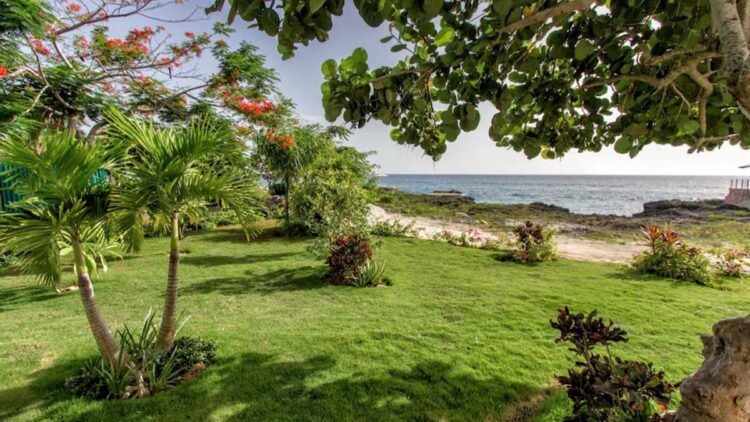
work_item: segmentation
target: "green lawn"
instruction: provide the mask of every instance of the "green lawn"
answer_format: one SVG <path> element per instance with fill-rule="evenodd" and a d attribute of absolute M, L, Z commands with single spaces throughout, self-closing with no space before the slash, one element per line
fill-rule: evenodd
<path fill-rule="evenodd" d="M 559 420 L 568 408 L 567 398 L 553 387 L 553 376 L 563 372 L 573 358 L 564 346 L 554 344 L 555 333 L 547 321 L 566 303 L 576 310 L 594 309 L 620 323 L 631 335 L 631 341 L 615 351 L 628 357 L 652 361 L 675 382 L 697 368 L 701 362 L 699 334 L 708 332 L 713 321 L 747 313 L 750 289 L 739 283 L 726 290 L 717 290 L 650 277 L 636 277 L 617 265 L 561 261 L 531 267 L 497 260 L 493 252 L 409 239 L 384 239 L 375 254 L 386 261 L 394 287 L 367 289 L 326 286 L 319 281 L 326 267 L 305 252 L 306 241 L 267 237 L 246 244 L 240 232 L 226 230 L 190 236 L 184 241 L 180 306 L 193 316 L 183 332 L 215 340 L 218 344 L 218 361 L 199 377 L 163 394 L 137 401 L 94 402 L 70 397 L 63 387 L 63 380 L 75 372 L 82 362 L 96 354 L 77 294 L 55 295 L 24 277 L 0 276 L 0 419 L 117 420 L 482 420 Z M 112 263 L 109 272 L 95 281 L 99 303 L 112 326 L 139 325 L 149 307 L 159 308 L 166 278 L 168 239 L 149 240 L 143 255 Z"/>

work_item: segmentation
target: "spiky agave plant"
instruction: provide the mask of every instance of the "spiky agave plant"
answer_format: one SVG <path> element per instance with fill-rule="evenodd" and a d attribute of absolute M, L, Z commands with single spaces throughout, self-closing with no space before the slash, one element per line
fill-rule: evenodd
<path fill-rule="evenodd" d="M 97 257 L 104 256 L 93 246 L 105 237 L 104 230 L 109 186 L 90 183 L 92 176 L 101 168 L 114 172 L 124 152 L 114 141 L 106 144 L 96 140 L 89 144 L 69 134 L 58 132 L 44 132 L 34 148 L 23 138 L 11 137 L 0 142 L 0 162 L 25 170 L 9 174 L 13 189 L 20 193 L 23 199 L 12 204 L 12 212 L 0 214 L 0 247 L 22 257 L 21 269 L 44 280 L 60 281 L 61 257 L 68 248 L 73 257 L 73 265 L 84 311 L 102 357 L 113 364 L 123 360 L 119 347 L 94 299 L 94 288 L 90 275 L 95 270 Z"/>

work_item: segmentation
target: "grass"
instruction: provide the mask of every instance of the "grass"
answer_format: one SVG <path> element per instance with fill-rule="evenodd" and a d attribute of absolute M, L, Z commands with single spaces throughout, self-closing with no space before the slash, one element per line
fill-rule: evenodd
<path fill-rule="evenodd" d="M 322 285 L 325 266 L 304 251 L 309 241 L 267 236 L 247 244 L 239 231 L 221 230 L 187 237 L 181 271 L 180 306 L 193 316 L 183 333 L 215 340 L 218 344 L 217 362 L 198 378 L 157 396 L 135 401 L 94 402 L 70 397 L 62 386 L 65 378 L 75 373 L 82 362 L 96 355 L 77 294 L 54 295 L 23 276 L 2 276 L 0 284 L 0 420 L 264 420 L 516 420 L 559 421 L 570 407 L 563 393 L 554 387 L 553 376 L 564 372 L 573 358 L 564 346 L 556 345 L 548 320 L 566 303 L 576 310 L 598 309 L 601 315 L 619 322 L 631 334 L 631 341 L 615 351 L 625 357 L 652 361 L 675 382 L 696 369 L 702 360 L 699 336 L 718 320 L 747 313 L 750 288 L 736 283 L 728 290 L 715 290 L 653 277 L 635 276 L 617 265 L 560 261 L 533 266 L 497 261 L 495 253 L 419 240 L 386 238 L 376 250 L 376 256 L 388 263 L 387 275 L 394 281 L 394 287 L 361 289 Z M 95 281 L 99 303 L 112 326 L 139 325 L 149 307 L 160 308 L 166 276 L 168 240 L 151 239 L 142 255 L 112 263 L 109 272 Z"/>

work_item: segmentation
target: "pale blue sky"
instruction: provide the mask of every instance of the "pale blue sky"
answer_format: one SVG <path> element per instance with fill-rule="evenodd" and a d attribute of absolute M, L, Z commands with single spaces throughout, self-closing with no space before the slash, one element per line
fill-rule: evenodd
<path fill-rule="evenodd" d="M 529 160 L 521 154 L 510 150 L 497 148 L 486 133 L 492 113 L 492 106 L 483 106 L 482 122 L 477 130 L 464 134 L 452 144 L 439 162 L 434 162 L 419 150 L 393 143 L 388 136 L 389 128 L 377 122 L 372 122 L 351 137 L 349 143 L 361 150 L 377 151 L 371 160 L 379 166 L 382 173 L 543 174 L 643 174 L 748 175 L 750 171 L 738 170 L 739 165 L 750 164 L 750 152 L 728 145 L 717 151 L 698 154 L 688 154 L 686 149 L 666 146 L 650 146 L 634 159 L 616 153 L 611 149 L 597 153 L 571 153 L 562 159 L 550 160 L 537 159 Z M 339 59 L 349 55 L 356 47 L 364 47 L 368 51 L 372 67 L 394 62 L 399 57 L 378 41 L 387 34 L 386 27 L 370 28 L 361 21 L 351 0 L 347 0 L 344 16 L 335 19 L 331 38 L 325 43 L 312 42 L 308 47 L 300 47 L 294 58 L 283 62 L 276 50 L 275 40 L 256 30 L 247 28 L 247 24 L 239 20 L 232 26 L 238 31 L 228 39 L 232 46 L 244 40 L 256 45 L 267 58 L 269 66 L 276 70 L 280 78 L 279 90 L 296 102 L 298 115 L 310 121 L 324 122 L 320 89 L 323 80 L 320 69 L 322 62 L 329 58 Z M 225 19 L 226 7 L 224 13 L 213 14 L 203 21 L 178 24 L 161 23 L 174 33 L 179 34 L 185 31 L 201 32 L 209 29 L 215 20 Z M 192 8 L 210 3 L 214 0 L 187 0 L 183 6 L 175 5 L 163 9 L 155 16 L 166 19 L 175 19 L 189 13 Z M 127 27 L 159 24 L 138 16 L 127 21 L 111 22 L 114 31 L 124 23 Z M 199 71 L 210 72 L 214 64 L 207 56 L 202 59 Z"/>

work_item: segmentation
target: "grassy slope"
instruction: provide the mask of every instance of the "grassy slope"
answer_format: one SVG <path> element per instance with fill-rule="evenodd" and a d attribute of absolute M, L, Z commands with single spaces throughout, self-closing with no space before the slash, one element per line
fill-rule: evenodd
<path fill-rule="evenodd" d="M 555 345 L 548 320 L 559 306 L 569 304 L 576 310 L 599 309 L 600 313 L 623 324 L 633 340 L 616 351 L 625 356 L 653 361 L 676 381 L 696 368 L 701 361 L 698 334 L 707 332 L 716 320 L 746 313 L 750 289 L 740 284 L 725 292 L 654 278 L 634 277 L 615 265 L 561 261 L 532 267 L 495 261 L 491 252 L 416 240 L 385 239 L 376 254 L 387 261 L 394 288 L 356 289 L 321 285 L 324 266 L 305 253 L 305 241 L 268 238 L 246 244 L 239 232 L 221 231 L 188 237 L 184 244 L 190 253 L 183 258 L 181 306 L 193 316 L 184 333 L 214 339 L 219 343 L 218 362 L 197 379 L 168 392 L 139 401 L 92 402 L 70 398 L 60 386 L 95 350 L 76 294 L 56 296 L 20 277 L 0 277 L 0 419 L 179 420 L 505 420 L 512 411 L 520 421 L 533 412 L 538 420 L 558 421 L 569 405 L 559 392 L 546 396 L 554 374 L 563 372 L 572 358 L 563 346 Z M 96 281 L 97 297 L 112 326 L 137 325 L 149 307 L 159 308 L 167 272 L 167 239 L 149 240 L 144 255 L 111 264 L 110 272 Z"/>

